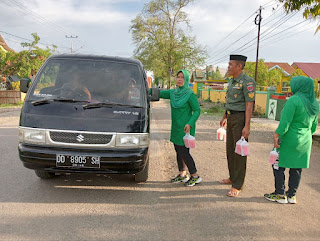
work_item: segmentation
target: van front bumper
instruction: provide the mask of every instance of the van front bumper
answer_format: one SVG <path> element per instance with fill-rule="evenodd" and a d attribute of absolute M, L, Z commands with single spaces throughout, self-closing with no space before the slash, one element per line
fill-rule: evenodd
<path fill-rule="evenodd" d="M 144 168 L 148 160 L 148 148 L 126 149 L 115 148 L 102 150 L 100 149 L 89 149 L 65 148 L 35 145 L 20 143 L 18 147 L 20 159 L 25 167 L 31 169 L 43 170 L 51 172 L 63 172 L 104 173 L 127 174 L 135 174 L 141 172 Z M 61 155 L 80 156 L 100 156 L 100 168 L 58 167 L 56 165 L 56 155 Z"/>

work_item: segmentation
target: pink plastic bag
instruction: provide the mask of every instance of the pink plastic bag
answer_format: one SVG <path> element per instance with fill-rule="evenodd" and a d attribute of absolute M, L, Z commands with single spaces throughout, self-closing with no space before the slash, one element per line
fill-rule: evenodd
<path fill-rule="evenodd" d="M 194 137 L 188 133 L 183 137 L 183 138 L 185 146 L 185 147 L 190 148 L 195 148 L 195 137 Z"/>
<path fill-rule="evenodd" d="M 270 153 L 268 162 L 271 164 L 274 164 L 278 159 L 279 155 L 277 151 L 276 152 L 276 148 L 274 148 Z"/>
<path fill-rule="evenodd" d="M 249 144 L 242 135 L 241 139 L 236 142 L 236 144 L 235 153 L 236 153 L 242 156 L 248 156 L 250 155 L 250 151 Z"/>
<path fill-rule="evenodd" d="M 226 132 L 225 128 L 221 127 L 217 130 L 217 139 L 220 140 L 224 140 L 222 141 L 226 142 Z"/>

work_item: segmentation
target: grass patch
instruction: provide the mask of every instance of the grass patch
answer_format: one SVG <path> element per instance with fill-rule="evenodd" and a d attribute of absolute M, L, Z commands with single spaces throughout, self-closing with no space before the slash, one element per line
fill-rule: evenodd
<path fill-rule="evenodd" d="M 22 107 L 23 103 L 22 101 L 20 102 L 18 102 L 14 104 L 0 104 L 0 108 L 4 108 L 17 107 Z"/>
<path fill-rule="evenodd" d="M 219 114 L 220 115 L 224 113 L 225 111 L 223 104 L 219 103 L 215 103 L 205 102 L 204 102 L 202 107 L 201 105 L 201 112 L 202 114 L 211 115 Z"/>

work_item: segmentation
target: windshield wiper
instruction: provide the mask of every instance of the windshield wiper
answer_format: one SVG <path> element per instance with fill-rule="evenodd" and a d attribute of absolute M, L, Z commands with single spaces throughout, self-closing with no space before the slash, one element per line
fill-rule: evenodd
<path fill-rule="evenodd" d="M 44 104 L 48 104 L 52 102 L 73 102 L 71 103 L 79 102 L 83 102 L 90 103 L 90 101 L 84 100 L 80 100 L 64 98 L 54 98 L 52 99 L 43 99 L 34 101 L 31 103 L 35 106 Z"/>
<path fill-rule="evenodd" d="M 120 106 L 134 108 L 143 108 L 142 106 L 130 105 L 118 103 L 112 102 L 100 102 L 96 103 L 90 103 L 82 106 L 84 110 L 85 109 L 96 108 L 106 107 L 111 108 L 115 106 Z"/>

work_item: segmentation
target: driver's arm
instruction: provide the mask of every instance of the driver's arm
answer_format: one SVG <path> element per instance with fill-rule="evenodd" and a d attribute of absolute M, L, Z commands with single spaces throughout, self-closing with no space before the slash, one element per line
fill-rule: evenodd
<path fill-rule="evenodd" d="M 88 100 L 91 100 L 91 94 L 87 87 L 83 87 L 84 92 L 87 94 L 88 98 Z"/>

